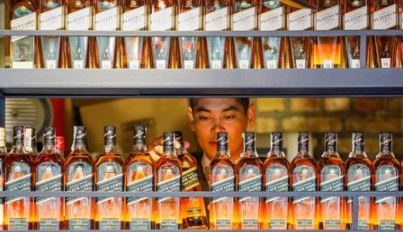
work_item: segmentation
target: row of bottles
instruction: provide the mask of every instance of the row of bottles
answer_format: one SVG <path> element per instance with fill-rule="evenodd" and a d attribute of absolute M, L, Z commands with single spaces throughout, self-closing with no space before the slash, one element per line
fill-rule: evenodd
<path fill-rule="evenodd" d="M 58 30 L 137 31 L 141 30 L 160 31 L 203 31 L 245 31 L 258 30 L 265 31 L 288 30 L 294 31 L 311 30 L 363 30 L 367 29 L 382 30 L 403 28 L 402 3 L 395 0 L 308 0 L 316 9 L 301 9 L 272 0 L 177 0 L 127 0 L 123 1 L 113 0 L 72 0 L 67 3 L 61 0 L 38 1 L 32 0 L 12 0 L 10 17 L 12 30 Z M 218 69 L 227 68 L 254 69 L 299 68 L 360 68 L 360 37 L 236 37 L 196 37 L 192 36 L 174 37 L 98 37 L 22 36 L 11 36 L 11 68 L 66 68 L 81 69 L 85 68 L 104 69 L 118 68 L 137 69 L 148 68 Z M 384 68 L 401 67 L 403 44 L 399 36 L 368 36 L 367 66 Z"/>

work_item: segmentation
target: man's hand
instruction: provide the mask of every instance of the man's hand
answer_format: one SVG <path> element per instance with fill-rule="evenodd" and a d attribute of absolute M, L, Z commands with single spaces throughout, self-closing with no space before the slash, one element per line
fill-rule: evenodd
<path fill-rule="evenodd" d="M 156 161 L 160 158 L 163 153 L 163 137 L 161 136 L 162 137 L 154 138 L 152 142 L 148 147 L 148 151 L 153 159 L 155 161 Z M 190 143 L 189 142 L 184 140 L 184 148 L 187 149 L 190 147 Z M 180 143 L 175 140 L 174 142 L 175 148 L 176 149 L 180 147 Z"/>

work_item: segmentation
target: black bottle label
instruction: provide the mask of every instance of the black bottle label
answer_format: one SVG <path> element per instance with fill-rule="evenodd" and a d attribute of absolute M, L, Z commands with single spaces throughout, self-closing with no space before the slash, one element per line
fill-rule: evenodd
<path fill-rule="evenodd" d="M 182 189 L 185 191 L 187 191 L 191 189 L 200 185 L 198 172 L 196 167 L 194 167 L 182 173 Z"/>

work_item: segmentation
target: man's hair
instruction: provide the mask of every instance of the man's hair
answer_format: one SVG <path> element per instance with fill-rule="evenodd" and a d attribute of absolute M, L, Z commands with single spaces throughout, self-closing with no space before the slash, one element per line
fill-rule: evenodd
<path fill-rule="evenodd" d="M 250 104 L 250 99 L 248 98 L 233 98 L 236 100 L 242 105 L 244 109 L 244 113 L 247 114 L 247 111 Z M 192 110 L 194 110 L 195 101 L 199 98 L 190 98 L 189 100 L 189 104 Z"/>

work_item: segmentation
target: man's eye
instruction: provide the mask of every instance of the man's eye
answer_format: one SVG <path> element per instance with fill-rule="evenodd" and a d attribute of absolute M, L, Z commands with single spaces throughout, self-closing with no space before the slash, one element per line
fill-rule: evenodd
<path fill-rule="evenodd" d="M 208 116 L 199 116 L 199 120 L 204 121 L 206 121 L 210 119 L 210 117 Z"/>
<path fill-rule="evenodd" d="M 226 120 L 231 120 L 235 118 L 235 115 L 225 115 L 224 118 Z"/>

